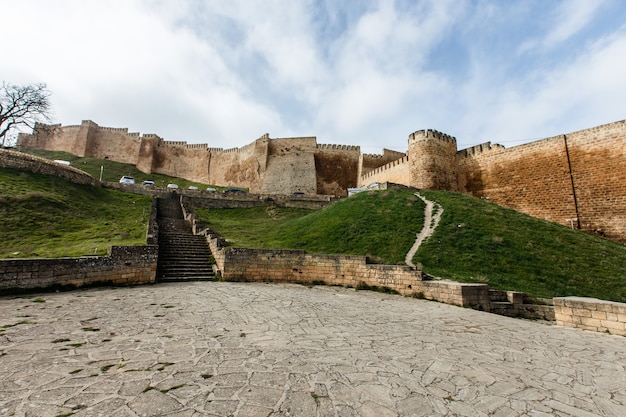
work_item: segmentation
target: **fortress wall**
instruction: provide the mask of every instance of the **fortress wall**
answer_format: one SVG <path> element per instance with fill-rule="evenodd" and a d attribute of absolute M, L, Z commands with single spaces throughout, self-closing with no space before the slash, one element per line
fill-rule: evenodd
<path fill-rule="evenodd" d="M 484 147 L 483 151 L 470 154 L 459 153 L 459 186 L 461 190 L 478 197 L 486 198 L 500 205 L 512 208 L 532 216 L 563 224 L 568 224 L 567 219 L 576 218 L 576 213 L 563 137 L 559 136 L 505 149 L 501 147 Z"/>
<path fill-rule="evenodd" d="M 409 135 L 408 142 L 409 167 L 410 185 L 420 189 L 448 190 L 457 191 L 458 187 L 457 183 L 456 138 L 434 130 L 420 130 Z"/>
<path fill-rule="evenodd" d="M 375 182 L 389 182 L 409 186 L 410 182 L 409 169 L 409 161 L 408 156 L 404 156 L 404 157 L 379 167 L 360 177 L 359 182 L 359 187 L 366 186 Z"/>
<path fill-rule="evenodd" d="M 361 154 L 359 161 L 359 167 L 358 178 L 360 178 L 374 170 L 389 163 L 406 157 L 406 153 L 399 152 L 387 149 L 383 149 L 382 155 L 376 154 Z"/>
<path fill-rule="evenodd" d="M 360 148 L 356 146 L 328 145 L 318 145 L 317 150 L 314 156 L 317 187 L 317 194 L 347 196 L 347 188 L 352 188 L 357 186 L 359 169 L 360 153 Z"/>
<path fill-rule="evenodd" d="M 157 147 L 161 139 L 154 135 L 152 136 L 145 136 L 140 138 L 140 142 L 138 154 L 136 167 L 141 171 L 148 174 L 154 172 L 154 161 Z"/>
<path fill-rule="evenodd" d="M 289 194 L 296 191 L 308 194 L 315 194 L 317 188 L 314 155 L 317 145 L 315 137 L 300 138 L 270 139 L 268 145 L 267 165 L 259 192 L 270 194 Z"/>
<path fill-rule="evenodd" d="M 536 217 L 566 225 L 572 224 L 566 219 L 580 219 L 580 226 L 584 230 L 597 232 L 615 240 L 626 241 L 626 182 L 626 129 L 625 122 L 621 121 L 593 128 L 541 140 L 507 149 L 486 144 L 458 153 L 459 177 L 459 189 L 478 197 L 485 197 L 496 203 Z"/>
<path fill-rule="evenodd" d="M 209 169 L 209 179 L 208 183 L 220 186 L 233 186 L 249 188 L 251 192 L 257 192 L 261 189 L 263 177 L 267 164 L 269 141 L 269 135 L 265 135 L 245 147 L 219 151 L 211 152 L 211 157 Z"/>
<path fill-rule="evenodd" d="M 128 134 L 128 129 L 124 128 L 119 129 L 115 128 L 100 127 L 94 124 L 88 131 L 86 144 L 83 156 L 102 159 L 109 159 L 118 162 L 136 165 L 138 161 L 139 150 L 141 145 L 141 140 L 136 136 L 132 136 Z"/>
<path fill-rule="evenodd" d="M 209 171 L 209 166 L 211 159 L 211 155 L 206 148 L 189 147 L 185 142 L 167 142 L 159 139 L 152 148 L 153 149 L 151 165 L 152 172 L 183 178 L 192 181 L 208 184 L 210 184 Z M 143 149 L 147 153 L 149 146 L 146 141 L 146 145 Z M 145 165 L 148 165 L 149 154 L 146 154 L 146 158 Z M 139 148 L 136 153 L 139 155 Z"/>
<path fill-rule="evenodd" d="M 62 151 L 71 153 L 83 157 L 86 140 L 86 132 L 79 126 L 69 126 L 63 127 L 59 124 L 53 125 L 48 125 L 37 123 L 32 134 L 20 133 L 18 137 L 18 147 L 26 149 L 37 149 L 53 151 Z"/>
<path fill-rule="evenodd" d="M 565 135 L 571 162 L 573 181 L 575 186 L 581 229 L 591 231 L 626 243 L 626 121 L 621 121 Z"/>

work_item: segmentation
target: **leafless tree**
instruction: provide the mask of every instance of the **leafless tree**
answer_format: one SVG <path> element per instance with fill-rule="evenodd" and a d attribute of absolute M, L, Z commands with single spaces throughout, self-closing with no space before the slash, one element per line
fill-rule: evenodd
<path fill-rule="evenodd" d="M 39 121 L 48 121 L 50 106 L 49 100 L 50 94 L 45 83 L 20 86 L 2 82 L 0 89 L 0 144 L 4 145 L 5 139 L 10 136 L 9 133 L 23 127 L 34 129 L 35 123 Z"/>

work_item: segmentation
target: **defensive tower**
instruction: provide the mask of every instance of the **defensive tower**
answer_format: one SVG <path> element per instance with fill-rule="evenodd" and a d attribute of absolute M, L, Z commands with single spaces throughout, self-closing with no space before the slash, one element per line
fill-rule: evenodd
<path fill-rule="evenodd" d="M 409 134 L 408 141 L 409 181 L 411 186 L 421 189 L 430 189 L 458 191 L 456 155 L 457 151 L 456 138 L 434 130 L 425 129 Z"/>

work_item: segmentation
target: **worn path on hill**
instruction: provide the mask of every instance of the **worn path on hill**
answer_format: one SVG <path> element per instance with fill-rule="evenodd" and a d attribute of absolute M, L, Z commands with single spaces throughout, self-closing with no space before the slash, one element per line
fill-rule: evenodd
<path fill-rule="evenodd" d="M 414 194 L 426 204 L 424 214 L 424 222 L 422 230 L 416 235 L 416 239 L 413 245 L 407 254 L 405 259 L 405 263 L 410 266 L 415 267 L 412 261 L 415 254 L 423 242 L 433 234 L 439 223 L 444 210 L 441 205 L 433 201 L 427 199 L 417 192 Z M 433 212 L 435 213 L 433 217 Z"/>
<path fill-rule="evenodd" d="M 339 287 L 284 284 L 193 282 L 55 293 L 24 297 L 0 297 L 0 416 L 172 416 L 183 417 L 216 416 L 254 417 L 299 416 L 534 416 L 626 416 L 626 337 L 559 327 L 543 322 L 520 320 L 424 300 Z"/>

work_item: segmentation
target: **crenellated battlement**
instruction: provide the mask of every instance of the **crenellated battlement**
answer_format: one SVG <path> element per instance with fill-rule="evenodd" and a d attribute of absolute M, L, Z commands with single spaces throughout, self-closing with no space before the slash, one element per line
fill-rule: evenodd
<path fill-rule="evenodd" d="M 505 149 L 504 145 L 496 144 L 492 145 L 490 141 L 464 149 L 458 151 L 457 155 L 461 157 L 469 157 L 474 156 L 488 152 L 496 151 L 500 151 Z"/>
<path fill-rule="evenodd" d="M 143 133 L 142 138 L 149 139 L 156 139 L 160 142 L 159 143 L 164 142 L 166 142 L 157 135 L 155 134 L 144 134 Z"/>
<path fill-rule="evenodd" d="M 186 146 L 187 144 L 187 142 L 183 141 L 171 141 L 163 140 L 162 143 L 167 146 Z"/>
<path fill-rule="evenodd" d="M 99 125 L 98 129 L 101 131 L 106 131 L 119 133 L 128 134 L 128 128 L 120 128 L 104 127 L 100 127 Z"/>
<path fill-rule="evenodd" d="M 360 152 L 360 146 L 347 145 L 327 144 L 317 144 L 317 149 L 322 151 L 326 150 L 335 151 L 343 151 L 356 152 Z"/>
<path fill-rule="evenodd" d="M 375 176 L 400 165 L 406 164 L 410 161 L 408 156 L 405 156 L 400 159 L 395 160 L 379 167 L 374 169 L 367 173 L 362 176 L 362 182 L 365 182 L 366 179 Z"/>
<path fill-rule="evenodd" d="M 77 130 L 81 128 L 83 126 L 79 125 L 75 125 L 63 126 L 60 124 L 57 124 L 53 125 L 43 125 L 49 128 L 51 127 L 56 128 L 61 128 L 61 127 L 65 130 Z"/>
<path fill-rule="evenodd" d="M 381 154 L 362 154 L 363 159 L 364 158 L 375 159 L 381 159 L 385 156 Z"/>
<path fill-rule="evenodd" d="M 186 145 L 187 149 L 193 149 L 208 150 L 208 145 L 206 144 L 188 144 Z"/>
<path fill-rule="evenodd" d="M 408 136 L 409 143 L 413 141 L 418 140 L 421 138 L 437 139 L 438 140 L 456 144 L 456 138 L 450 135 L 431 129 L 422 129 L 424 130 L 419 130 L 412 133 Z"/>

